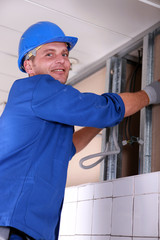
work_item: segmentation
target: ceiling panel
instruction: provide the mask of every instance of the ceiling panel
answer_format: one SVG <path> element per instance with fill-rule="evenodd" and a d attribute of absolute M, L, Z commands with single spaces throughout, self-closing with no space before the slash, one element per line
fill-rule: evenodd
<path fill-rule="evenodd" d="M 151 26 L 157 22 L 157 17 L 160 21 L 160 10 L 152 6 L 149 6 L 137 0 L 99 0 L 101 1 L 93 0 L 80 0 L 82 1 L 76 0 L 54 0 L 54 4 L 52 0 L 28 0 L 26 2 L 35 3 L 39 6 L 57 11 L 62 14 L 68 15 L 68 17 L 73 17 L 75 22 L 75 20 L 79 20 L 82 22 L 89 23 L 118 33 L 123 34 L 127 36 L 132 37 L 138 34 L 146 28 L 147 29 L 149 25 Z"/>
<path fill-rule="evenodd" d="M 0 42 L 0 51 L 16 57 L 18 56 L 18 43 L 21 36 L 21 33 L 20 33 L 16 31 L 0 25 L 0 31 L 1 35 Z"/>
<path fill-rule="evenodd" d="M 8 93 L 12 85 L 15 80 L 15 77 L 8 75 L 7 75 L 0 73 L 0 90 L 7 93 L 7 91 Z"/>
<path fill-rule="evenodd" d="M 1 51 L 0 53 L 0 73 L 6 74 L 7 75 L 11 75 L 15 77 L 24 77 L 24 74 L 20 71 L 18 69 L 17 62 L 17 58 L 3 53 Z"/>
<path fill-rule="evenodd" d="M 8 95 L 9 94 L 0 90 L 0 103 L 2 103 L 6 101 L 7 101 Z"/>

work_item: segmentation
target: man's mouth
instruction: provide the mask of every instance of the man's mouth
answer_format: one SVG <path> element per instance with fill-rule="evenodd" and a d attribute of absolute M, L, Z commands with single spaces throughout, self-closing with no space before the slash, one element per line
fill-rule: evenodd
<path fill-rule="evenodd" d="M 62 69 L 53 69 L 52 72 L 64 72 L 66 70 Z"/>

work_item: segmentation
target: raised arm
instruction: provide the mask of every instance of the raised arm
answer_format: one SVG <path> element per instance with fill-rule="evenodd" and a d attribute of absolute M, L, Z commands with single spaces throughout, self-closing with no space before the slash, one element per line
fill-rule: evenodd
<path fill-rule="evenodd" d="M 142 108 L 147 106 L 149 103 L 149 98 L 145 91 L 138 91 L 140 92 L 128 93 L 123 93 L 119 94 L 121 97 L 124 103 L 125 107 L 125 113 L 124 117 L 130 116 L 131 115 L 137 112 L 142 109 Z"/>
<path fill-rule="evenodd" d="M 131 93 L 121 93 L 119 94 L 123 101 L 125 106 L 125 117 L 129 116 L 137 112 L 150 104 L 159 104 L 160 102 L 160 79 L 159 81 L 151 83 L 151 84 L 145 87 L 145 89 L 137 92 Z M 98 128 L 89 127 L 85 127 L 74 133 L 73 138 L 73 142 L 75 146 L 77 152 L 81 151 L 84 147 L 86 147 L 91 140 L 102 130 Z"/>
<path fill-rule="evenodd" d="M 144 88 L 144 90 L 132 93 L 121 93 L 119 94 L 121 97 L 124 103 L 125 107 L 125 117 L 129 116 L 137 112 L 142 109 L 142 108 L 147 106 L 150 104 L 159 104 L 160 102 L 160 80 L 159 80 L 150 84 Z"/>
<path fill-rule="evenodd" d="M 140 92 L 132 93 L 123 93 L 119 94 L 121 97 L 124 103 L 125 107 L 125 117 L 126 117 L 133 114 L 149 104 L 149 98 L 145 91 L 138 91 Z M 86 147 L 89 143 L 102 129 L 90 127 L 84 127 L 77 131 L 73 134 L 73 142 L 75 146 L 76 150 L 76 153 L 80 152 L 82 149 Z"/>

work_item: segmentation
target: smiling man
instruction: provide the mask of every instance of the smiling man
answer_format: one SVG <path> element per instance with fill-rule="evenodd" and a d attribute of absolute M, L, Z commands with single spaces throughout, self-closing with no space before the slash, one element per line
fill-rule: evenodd
<path fill-rule="evenodd" d="M 82 93 L 72 87 L 65 84 L 67 80 L 70 67 L 69 56 L 69 51 L 74 47 L 77 42 L 77 38 L 68 36 L 55 24 L 50 22 L 38 22 L 27 29 L 21 37 L 19 47 L 18 65 L 20 70 L 27 73 L 28 77 L 16 80 L 11 88 L 5 109 L 0 119 L 0 233 L 0 237 L 4 240 L 10 239 L 11 240 L 57 240 L 58 238 L 60 219 L 63 202 L 67 173 L 68 163 L 75 153 L 84 148 L 98 133 L 103 128 L 113 126 L 119 123 L 124 117 L 132 114 L 151 103 L 157 104 L 160 103 L 160 83 L 156 82 L 148 86 L 143 90 L 136 93 L 123 93 L 121 94 L 105 93 L 100 96 L 92 93 Z M 85 126 L 80 131 L 74 132 L 74 125 L 81 126 Z"/>
<path fill-rule="evenodd" d="M 65 84 L 67 80 L 70 68 L 70 62 L 68 56 L 69 56 L 69 52 L 66 43 L 54 42 L 50 43 L 49 43 L 39 46 L 37 53 L 35 58 L 32 54 L 32 57 L 28 60 L 24 61 L 24 65 L 25 71 L 30 75 L 28 76 L 32 76 L 40 74 L 48 74 L 53 77 L 53 78 L 58 80 L 63 84 Z"/>

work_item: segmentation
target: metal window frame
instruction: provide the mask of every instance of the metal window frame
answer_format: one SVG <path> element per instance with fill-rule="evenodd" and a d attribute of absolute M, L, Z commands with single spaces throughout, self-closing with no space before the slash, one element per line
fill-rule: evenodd
<path fill-rule="evenodd" d="M 111 86 L 111 69 L 113 72 L 113 79 L 116 81 L 115 86 L 117 85 L 120 86 L 124 84 L 123 77 L 124 79 L 125 72 L 124 70 L 126 66 L 126 62 L 123 61 L 125 55 L 129 54 L 132 50 L 136 49 L 142 45 L 143 50 L 142 71 L 142 82 L 141 87 L 143 90 L 145 86 L 153 81 L 154 56 L 154 43 L 156 35 L 160 33 L 160 27 L 146 35 L 140 40 L 138 44 L 134 44 L 130 46 L 127 50 L 121 51 L 121 53 L 116 55 L 117 60 L 115 61 L 114 68 L 114 72 L 111 66 L 111 64 L 113 57 L 108 60 L 106 66 L 108 73 L 106 78 L 106 82 Z M 140 139 L 143 139 L 144 144 L 139 146 L 139 167 L 138 171 L 139 174 L 151 172 L 151 167 L 152 145 L 152 106 L 149 106 L 141 110 L 140 117 Z M 115 179 L 117 176 L 117 156 L 108 156 L 104 161 L 101 166 L 100 175 L 100 180 L 106 180 Z M 118 88 L 116 87 L 110 88 L 106 89 L 109 91 L 118 93 L 120 89 L 124 89 L 122 87 Z M 102 150 L 106 143 L 107 133 L 104 133 L 104 136 L 102 140 Z M 110 139 L 112 145 L 112 129 L 110 134 L 111 134 Z M 117 139 L 119 134 L 117 130 Z"/>

